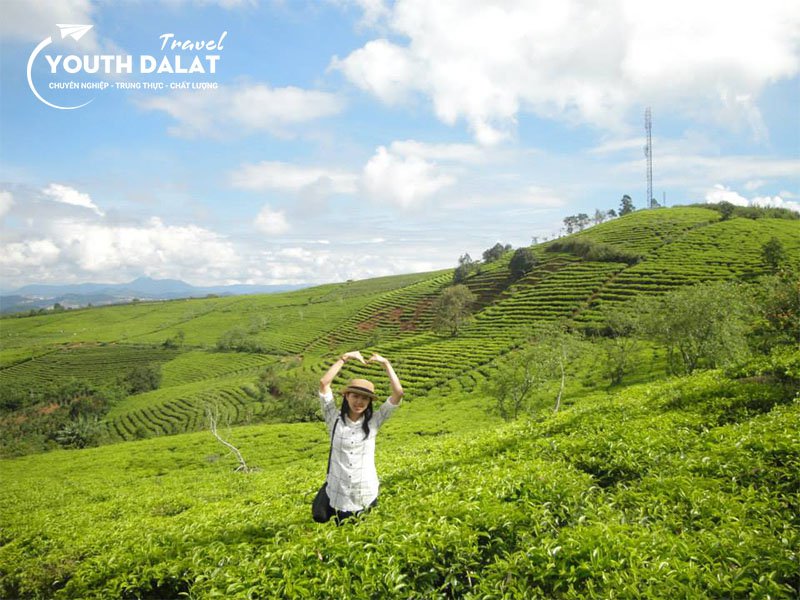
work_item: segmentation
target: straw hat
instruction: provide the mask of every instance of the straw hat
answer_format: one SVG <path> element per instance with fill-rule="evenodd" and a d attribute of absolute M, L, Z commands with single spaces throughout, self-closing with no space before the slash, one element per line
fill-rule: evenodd
<path fill-rule="evenodd" d="M 371 398 L 371 399 L 375 399 L 376 397 L 374 384 L 368 380 L 364 379 L 352 379 L 344 389 L 343 394 L 350 392 L 358 393 Z"/>

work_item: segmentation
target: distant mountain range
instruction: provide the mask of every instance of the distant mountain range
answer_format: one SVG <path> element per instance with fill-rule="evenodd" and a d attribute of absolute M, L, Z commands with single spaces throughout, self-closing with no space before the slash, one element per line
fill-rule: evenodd
<path fill-rule="evenodd" d="M 26 312 L 32 309 L 51 308 L 57 303 L 65 308 L 74 308 L 131 302 L 135 300 L 167 300 L 181 298 L 204 297 L 211 295 L 234 295 L 285 292 L 307 287 L 311 284 L 289 285 L 238 285 L 198 287 L 176 279 L 155 279 L 147 277 L 141 277 L 127 283 L 117 284 L 89 283 L 61 285 L 39 284 L 28 285 L 0 296 L 0 313 Z"/>

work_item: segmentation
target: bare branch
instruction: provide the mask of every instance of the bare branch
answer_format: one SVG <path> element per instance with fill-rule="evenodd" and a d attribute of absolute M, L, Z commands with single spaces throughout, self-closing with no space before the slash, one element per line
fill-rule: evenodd
<path fill-rule="evenodd" d="M 239 462 L 239 466 L 234 471 L 250 472 L 251 470 L 247 465 L 240 451 L 233 445 L 223 439 L 217 432 L 217 422 L 218 416 L 215 411 L 212 411 L 211 407 L 207 405 L 206 410 L 209 419 L 211 432 L 217 439 L 219 441 L 235 454 Z"/>

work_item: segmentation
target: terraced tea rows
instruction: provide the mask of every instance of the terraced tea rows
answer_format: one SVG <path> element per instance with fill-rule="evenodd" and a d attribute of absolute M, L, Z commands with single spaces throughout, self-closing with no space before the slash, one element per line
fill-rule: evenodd
<path fill-rule="evenodd" d="M 136 366 L 167 362 L 177 355 L 177 350 L 127 345 L 93 345 L 61 349 L 22 363 L 0 370 L 0 387 L 23 390 L 36 397 L 41 389 L 50 389 L 74 379 L 78 379 L 97 385 L 112 385 Z"/>
<path fill-rule="evenodd" d="M 429 329 L 431 319 L 431 306 L 434 296 L 446 285 L 450 282 L 452 275 L 451 271 L 439 272 L 407 286 L 386 292 L 364 305 L 350 317 L 318 338 L 306 348 L 307 351 L 328 353 L 333 350 L 374 344 L 377 340 L 412 334 L 419 330 Z"/>
<path fill-rule="evenodd" d="M 206 410 L 210 407 L 218 412 L 220 425 L 248 422 L 261 413 L 262 407 L 253 396 L 252 377 L 239 376 L 202 381 L 149 392 L 127 399 L 124 404 L 114 407 L 103 422 L 110 441 L 128 440 L 196 431 L 206 429 L 208 425 Z"/>
<path fill-rule="evenodd" d="M 162 366 L 162 387 L 169 387 L 229 375 L 255 372 L 276 360 L 274 356 L 258 354 L 231 352 L 224 353 L 200 351 L 189 351 L 180 354 Z"/>
<path fill-rule="evenodd" d="M 693 229 L 702 229 L 707 225 L 720 219 L 719 212 L 702 208 L 681 208 L 677 210 L 657 210 L 639 211 L 601 224 L 574 235 L 576 239 L 586 238 L 596 242 L 612 245 L 619 248 L 647 255 L 663 245 L 671 243 Z"/>
<path fill-rule="evenodd" d="M 646 260 L 622 271 L 597 293 L 590 310 L 581 315 L 583 322 L 599 319 L 599 307 L 612 306 L 632 299 L 639 295 L 658 295 L 680 287 L 710 280 L 746 280 L 764 271 L 761 249 L 765 239 L 776 237 L 783 242 L 788 255 L 800 261 L 800 228 L 797 221 L 770 219 L 751 220 L 747 219 L 736 219 L 711 224 L 703 228 L 689 231 L 681 237 L 657 250 Z"/>
<path fill-rule="evenodd" d="M 598 292 L 607 282 L 624 269 L 626 265 L 619 263 L 602 263 L 564 259 L 560 261 L 554 259 L 529 275 L 529 280 L 536 280 L 535 284 L 516 287 L 513 292 L 482 312 L 476 319 L 474 327 L 465 330 L 465 335 L 476 336 L 481 338 L 494 335 L 501 329 L 528 327 L 539 321 L 570 317 L 581 309 L 592 295 Z"/>

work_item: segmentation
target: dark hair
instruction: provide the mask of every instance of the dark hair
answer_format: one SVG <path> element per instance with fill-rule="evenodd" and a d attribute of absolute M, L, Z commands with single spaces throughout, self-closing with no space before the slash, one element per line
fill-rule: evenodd
<path fill-rule="evenodd" d="M 364 419 L 362 424 L 362 428 L 364 432 L 364 439 L 367 439 L 370 433 L 369 422 L 373 414 L 373 400 L 371 400 L 364 412 Z M 340 415 L 343 423 L 346 423 L 345 418 L 347 416 L 349 409 L 349 405 L 347 399 L 347 392 L 344 392 Z"/>

